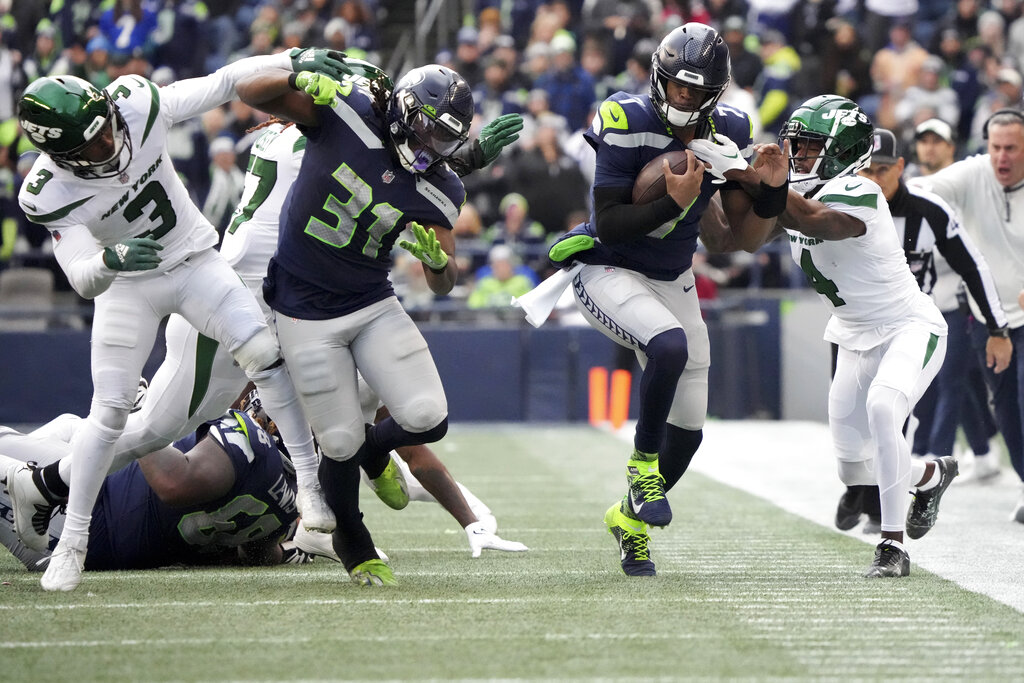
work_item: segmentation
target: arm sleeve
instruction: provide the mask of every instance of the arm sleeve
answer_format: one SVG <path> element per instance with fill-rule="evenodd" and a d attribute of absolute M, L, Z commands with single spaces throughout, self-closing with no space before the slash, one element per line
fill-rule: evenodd
<path fill-rule="evenodd" d="M 948 219 L 944 230 L 935 225 L 936 247 L 952 268 L 963 280 L 971 296 L 983 314 L 987 327 L 991 331 L 1007 326 L 1008 322 L 1000 301 L 993 278 L 984 257 L 967 234 L 960 227 L 954 213 L 947 213 Z"/>
<path fill-rule="evenodd" d="M 160 89 L 160 96 L 165 115 L 169 116 L 172 123 L 193 117 L 216 107 L 236 97 L 235 86 L 241 79 L 265 69 L 278 68 L 292 71 L 290 55 L 287 51 L 273 55 L 244 58 L 221 68 L 207 76 L 179 81 Z"/>
<path fill-rule="evenodd" d="M 54 237 L 54 255 L 62 268 L 74 290 L 83 298 L 92 299 L 106 291 L 115 278 L 117 273 L 106 266 L 103 261 L 103 250 L 84 224 L 62 229 L 59 238 Z"/>
<path fill-rule="evenodd" d="M 595 227 L 600 240 L 607 244 L 619 243 L 641 237 L 681 214 L 683 210 L 671 196 L 667 195 L 647 204 L 637 205 L 631 203 L 632 187 L 595 187 L 593 191 L 595 211 Z"/>

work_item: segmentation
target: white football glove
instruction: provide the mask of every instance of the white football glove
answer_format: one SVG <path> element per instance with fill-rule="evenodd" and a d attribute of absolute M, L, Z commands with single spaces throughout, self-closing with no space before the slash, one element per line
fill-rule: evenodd
<path fill-rule="evenodd" d="M 527 546 L 518 542 L 505 540 L 488 530 L 483 522 L 478 521 L 465 527 L 473 558 L 480 558 L 483 549 L 491 549 L 512 552 L 522 552 L 528 550 Z"/>
<path fill-rule="evenodd" d="M 730 138 L 717 132 L 714 136 L 718 143 L 702 139 L 695 139 L 686 145 L 699 159 L 711 165 L 709 171 L 714 178 L 713 184 L 721 184 L 726 182 L 725 173 L 731 170 L 744 170 L 748 165 L 747 161 L 743 158 L 737 145 Z"/>

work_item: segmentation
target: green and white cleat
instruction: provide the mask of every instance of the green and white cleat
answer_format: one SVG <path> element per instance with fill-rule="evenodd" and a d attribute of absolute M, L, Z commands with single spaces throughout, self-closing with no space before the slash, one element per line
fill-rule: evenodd
<path fill-rule="evenodd" d="M 382 586 L 399 585 L 389 565 L 384 560 L 378 559 L 370 559 L 356 566 L 350 573 L 350 578 L 352 582 L 362 586 L 369 586 L 373 587 Z"/>
<path fill-rule="evenodd" d="M 392 509 L 400 510 L 406 507 L 409 502 L 408 488 L 404 476 L 394 460 L 389 457 L 389 462 L 380 476 L 369 480 L 369 485 L 379 499 Z"/>
<path fill-rule="evenodd" d="M 665 490 L 665 479 L 659 472 L 658 453 L 645 453 L 635 450 L 627 465 L 627 483 L 629 487 L 627 505 L 632 516 L 652 526 L 665 527 L 671 522 L 672 514 Z"/>

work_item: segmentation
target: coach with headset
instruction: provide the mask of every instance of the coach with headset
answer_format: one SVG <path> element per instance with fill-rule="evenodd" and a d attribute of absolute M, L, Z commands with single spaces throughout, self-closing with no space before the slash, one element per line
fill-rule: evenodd
<path fill-rule="evenodd" d="M 1015 347 L 1008 371 L 996 374 L 990 366 L 985 370 L 986 380 L 992 393 L 997 425 L 1004 437 L 1012 465 L 1018 476 L 1024 481 L 1024 357 L 1024 309 L 1017 303 L 1024 287 L 1024 114 L 1014 109 L 1003 109 L 995 112 L 985 123 L 983 136 L 987 143 L 987 153 L 971 156 L 918 181 L 958 209 L 965 229 L 981 251 L 989 265 L 1010 327 L 1009 335 Z M 974 318 L 971 333 L 974 347 L 983 355 L 990 332 L 985 327 L 977 302 L 969 299 Z M 1011 520 L 1024 524 L 1024 495 L 1011 514 Z"/>

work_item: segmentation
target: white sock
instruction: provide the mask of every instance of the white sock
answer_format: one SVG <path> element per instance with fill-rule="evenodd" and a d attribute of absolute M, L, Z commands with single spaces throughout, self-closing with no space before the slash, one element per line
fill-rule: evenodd
<path fill-rule="evenodd" d="M 300 482 L 309 481 L 311 477 L 316 479 L 319 463 L 313 445 L 312 433 L 303 413 L 286 367 L 282 364 L 274 368 L 254 373 L 251 378 L 257 386 L 262 404 L 269 417 L 275 422 L 290 456 Z"/>
<path fill-rule="evenodd" d="M 93 508 L 114 455 L 114 445 L 120 433 L 119 431 L 103 426 L 90 417 L 85 422 L 72 440 L 72 450 L 75 456 L 71 458 L 70 473 L 71 482 L 67 507 L 67 514 L 62 535 L 70 542 L 76 539 L 84 541 L 87 537 Z"/>
<path fill-rule="evenodd" d="M 926 480 L 916 487 L 918 491 L 926 491 L 935 488 L 938 484 L 941 478 L 941 472 L 937 462 L 936 462 L 931 476 Z"/>

